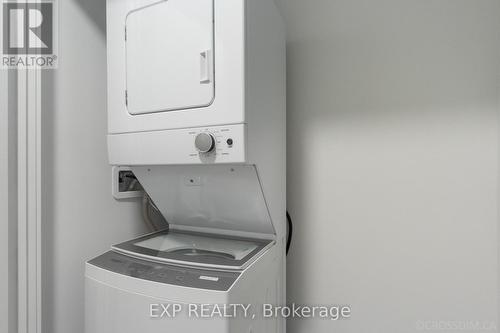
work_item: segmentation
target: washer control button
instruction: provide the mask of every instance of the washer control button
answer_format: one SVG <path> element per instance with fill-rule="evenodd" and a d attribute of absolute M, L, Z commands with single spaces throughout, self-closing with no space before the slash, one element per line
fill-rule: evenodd
<path fill-rule="evenodd" d="M 200 278 L 198 279 L 202 280 L 214 282 L 218 282 L 219 281 L 219 277 L 209 276 L 202 276 L 204 275 L 198 277 Z"/>

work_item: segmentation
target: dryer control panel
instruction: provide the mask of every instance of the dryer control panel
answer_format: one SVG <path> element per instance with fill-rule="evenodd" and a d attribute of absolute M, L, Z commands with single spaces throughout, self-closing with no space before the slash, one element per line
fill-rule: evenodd
<path fill-rule="evenodd" d="M 236 129 L 232 126 L 223 127 L 204 128 L 190 131 L 194 145 L 194 149 L 190 152 L 190 157 L 199 158 L 202 163 L 223 163 L 234 154 L 238 155 L 240 152 L 245 150 L 244 139 L 239 132 L 239 129 Z"/>
<path fill-rule="evenodd" d="M 148 132 L 131 133 L 116 135 L 108 135 L 108 140 L 110 161 L 111 165 L 166 165 L 221 164 L 234 164 L 246 162 L 246 124 L 195 128 Z M 161 142 L 161 149 L 158 149 L 158 142 Z"/>

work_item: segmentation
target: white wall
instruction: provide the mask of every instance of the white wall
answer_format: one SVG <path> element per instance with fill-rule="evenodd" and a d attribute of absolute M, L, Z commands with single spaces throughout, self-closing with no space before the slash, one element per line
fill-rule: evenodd
<path fill-rule="evenodd" d="M 289 159 L 288 206 L 295 222 L 296 232 L 288 264 L 288 301 L 306 304 L 349 303 L 353 308 L 352 319 L 342 322 L 304 320 L 289 322 L 288 332 L 398 333 L 414 331 L 417 320 L 474 320 L 487 321 L 496 319 L 497 227 L 498 76 L 500 61 L 500 2 L 493 0 L 314 0 L 279 0 L 288 25 L 288 72 L 289 90 L 288 129 Z M 111 197 L 106 152 L 105 15 L 105 3 L 99 0 L 60 0 L 60 69 L 44 73 L 44 305 L 43 322 L 46 333 L 83 333 L 83 265 L 85 260 L 107 249 L 110 244 L 143 232 L 137 202 L 117 203 Z"/>
<path fill-rule="evenodd" d="M 279 0 L 286 20 L 288 35 L 288 205 L 296 226 L 296 233 L 288 263 L 288 301 L 304 304 L 351 304 L 352 320 L 340 322 L 306 320 L 289 322 L 288 333 L 324 332 L 383 333 L 415 332 L 418 320 L 468 321 L 474 320 L 490 322 L 497 319 L 497 252 L 498 116 L 500 48 L 500 2 L 496 0 L 314 0 Z"/>
<path fill-rule="evenodd" d="M 60 65 L 57 70 L 44 72 L 43 83 L 43 175 L 43 232 L 44 236 L 43 295 L 43 333 L 83 333 L 84 262 L 89 259 L 109 249 L 110 245 L 138 235 L 144 231 L 138 202 L 116 202 L 111 195 L 111 171 L 107 161 L 106 135 L 107 131 L 106 98 L 105 2 L 100 0 L 58 1 L 60 14 L 60 48 L 59 53 Z"/>

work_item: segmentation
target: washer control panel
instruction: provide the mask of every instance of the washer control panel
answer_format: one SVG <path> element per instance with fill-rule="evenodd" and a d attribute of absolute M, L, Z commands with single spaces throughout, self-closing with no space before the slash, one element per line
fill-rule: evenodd
<path fill-rule="evenodd" d="M 210 290 L 225 291 L 229 290 L 240 275 L 240 272 L 215 271 L 190 267 L 177 266 L 152 262 L 127 256 L 113 251 L 110 251 L 88 262 L 91 265 L 123 275 L 139 279 L 180 286 Z"/>

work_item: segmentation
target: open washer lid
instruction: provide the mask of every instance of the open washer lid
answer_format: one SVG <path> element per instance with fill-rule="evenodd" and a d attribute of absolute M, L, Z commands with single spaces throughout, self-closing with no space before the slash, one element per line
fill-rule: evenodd
<path fill-rule="evenodd" d="M 161 262 L 184 265 L 207 267 L 219 269 L 244 269 L 276 242 L 272 240 L 256 239 L 183 231 L 167 230 L 145 236 L 113 246 L 112 249 L 123 254 L 144 259 Z"/>
<path fill-rule="evenodd" d="M 252 165 L 196 165 L 192 166 L 155 166 L 133 167 L 132 170 L 146 191 L 168 222 L 171 230 L 183 230 L 251 238 L 268 239 L 275 239 L 275 232 L 256 167 Z"/>

